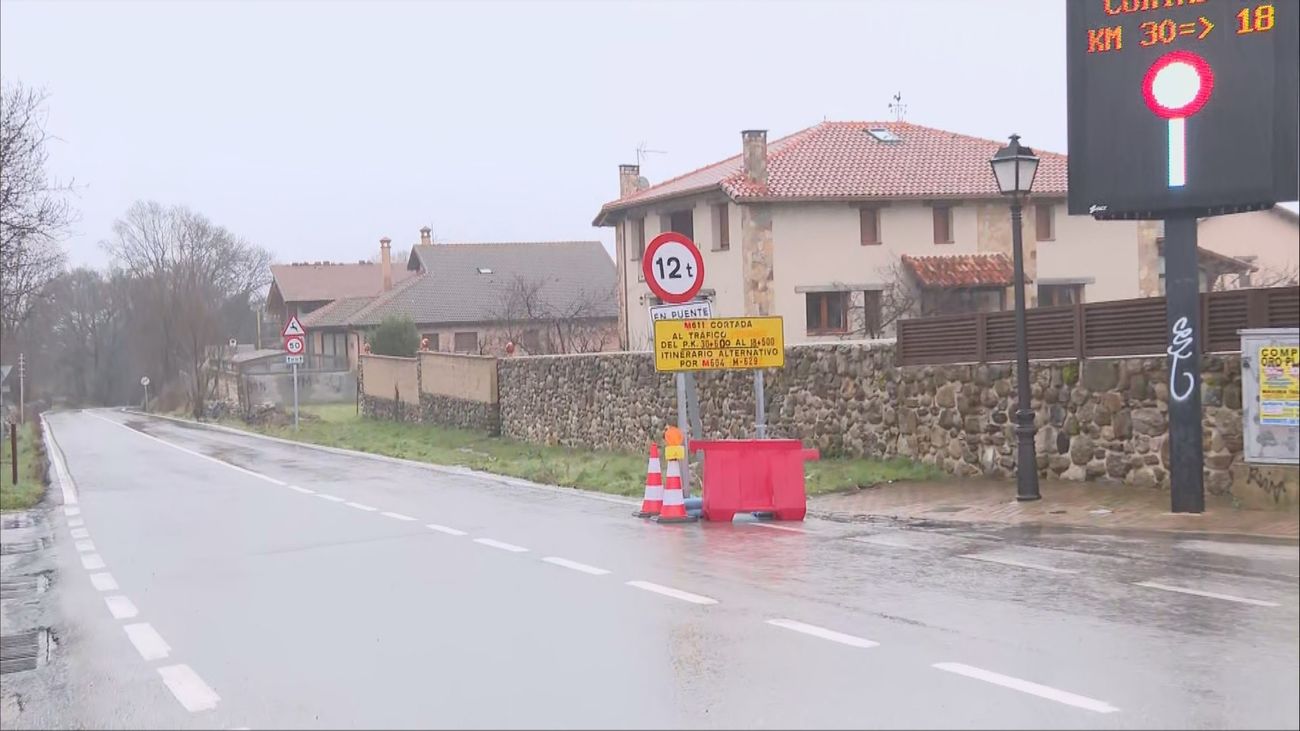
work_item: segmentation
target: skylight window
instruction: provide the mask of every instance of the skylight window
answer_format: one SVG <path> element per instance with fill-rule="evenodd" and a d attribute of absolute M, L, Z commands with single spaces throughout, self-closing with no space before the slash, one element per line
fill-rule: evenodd
<path fill-rule="evenodd" d="M 493 274 L 493 269 L 486 267 L 478 267 L 476 271 L 480 274 Z"/>
<path fill-rule="evenodd" d="M 867 129 L 868 133 L 880 142 L 891 143 L 901 142 L 901 138 L 888 129 L 881 127 Z"/>

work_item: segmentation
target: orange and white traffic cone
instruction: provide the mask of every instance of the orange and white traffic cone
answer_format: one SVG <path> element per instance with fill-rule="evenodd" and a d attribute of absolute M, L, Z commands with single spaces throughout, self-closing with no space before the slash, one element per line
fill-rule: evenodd
<path fill-rule="evenodd" d="M 659 453 L 657 444 L 652 442 L 650 446 L 650 453 L 648 463 L 643 503 L 639 512 L 635 513 L 635 517 L 646 518 L 656 516 L 660 514 L 663 503 L 663 486 Z"/>
<path fill-rule="evenodd" d="M 689 516 L 686 510 L 682 488 L 680 466 L 680 461 L 684 454 L 684 449 L 680 444 L 666 448 L 666 456 L 668 461 L 663 496 L 663 502 L 660 514 L 653 519 L 660 523 L 682 523 L 695 521 L 697 518 Z"/>

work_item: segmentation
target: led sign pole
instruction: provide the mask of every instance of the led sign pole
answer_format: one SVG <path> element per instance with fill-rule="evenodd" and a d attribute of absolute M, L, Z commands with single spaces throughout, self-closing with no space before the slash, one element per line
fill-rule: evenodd
<path fill-rule="evenodd" d="M 1200 330 L 1200 280 L 1197 256 L 1197 220 L 1194 214 L 1180 214 L 1165 218 L 1164 250 L 1166 291 L 1166 325 L 1168 334 L 1170 474 L 1172 512 L 1204 512 L 1201 382 L 1200 355 L 1203 337 Z M 1181 50 L 1163 55 L 1150 66 L 1143 79 L 1142 92 L 1148 108 L 1159 117 L 1168 120 L 1168 186 L 1179 189 L 1187 183 L 1185 136 L 1186 120 L 1196 114 L 1209 99 L 1214 85 L 1213 69 L 1199 55 Z"/>

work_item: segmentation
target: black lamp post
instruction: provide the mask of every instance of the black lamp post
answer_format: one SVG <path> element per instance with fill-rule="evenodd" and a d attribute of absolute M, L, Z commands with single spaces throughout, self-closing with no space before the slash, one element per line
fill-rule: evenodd
<path fill-rule="evenodd" d="M 998 150 L 990 162 L 1000 193 L 1011 197 L 1011 221 L 1013 246 L 1017 360 L 1017 405 L 1015 430 L 1018 442 L 1017 459 L 1017 501 L 1029 501 L 1041 499 L 1034 439 L 1036 430 L 1031 402 L 1026 325 L 1025 280 L 1022 235 L 1022 197 L 1030 193 L 1039 161 L 1031 149 L 1020 144 L 1018 135 L 1012 134 L 1009 145 Z"/>

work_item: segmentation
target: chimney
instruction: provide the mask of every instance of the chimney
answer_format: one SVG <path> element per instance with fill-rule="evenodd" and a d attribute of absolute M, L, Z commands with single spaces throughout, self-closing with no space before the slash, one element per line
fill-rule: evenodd
<path fill-rule="evenodd" d="M 391 290 L 393 282 L 392 277 L 391 246 L 391 239 L 386 236 L 380 239 L 381 259 L 381 267 L 383 282 L 383 291 Z"/>
<path fill-rule="evenodd" d="M 638 191 L 639 165 L 635 164 L 621 164 L 619 167 L 619 197 L 624 198 Z"/>
<path fill-rule="evenodd" d="M 420 245 L 425 246 L 432 244 L 431 227 L 425 226 L 420 229 Z"/>
<path fill-rule="evenodd" d="M 754 183 L 765 184 L 767 180 L 767 170 L 766 165 L 767 149 L 766 130 L 744 130 L 742 133 L 743 169 L 748 180 Z"/>

